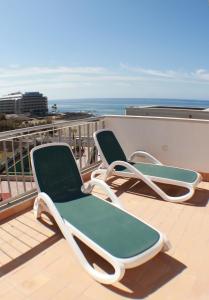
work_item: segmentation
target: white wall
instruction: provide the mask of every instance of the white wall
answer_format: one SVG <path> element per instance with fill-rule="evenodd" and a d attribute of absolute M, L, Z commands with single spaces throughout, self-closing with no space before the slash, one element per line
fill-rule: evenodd
<path fill-rule="evenodd" d="M 162 162 L 168 164 L 193 169 L 202 172 L 209 173 L 209 120 L 179 119 L 173 118 L 151 117 L 127 116 L 105 116 L 105 127 L 114 131 L 126 154 L 128 157 L 134 150 L 144 150 L 152 154 Z"/>

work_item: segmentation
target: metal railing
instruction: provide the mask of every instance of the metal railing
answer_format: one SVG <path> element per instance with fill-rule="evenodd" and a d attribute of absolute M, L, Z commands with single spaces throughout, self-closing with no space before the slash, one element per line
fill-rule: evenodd
<path fill-rule="evenodd" d="M 4 133 L 0 139 L 0 207 L 8 203 L 17 200 L 30 194 L 35 194 L 36 191 L 32 173 L 30 159 L 29 155 L 32 148 L 38 145 L 54 142 L 63 142 L 68 143 L 71 147 L 81 172 L 84 172 L 94 167 L 100 162 L 93 138 L 93 133 L 98 129 L 104 128 L 104 118 L 92 118 L 85 120 L 78 120 L 75 122 L 66 122 L 59 124 L 55 124 L 44 126 L 40 126 L 29 129 L 20 130 L 12 132 Z"/>

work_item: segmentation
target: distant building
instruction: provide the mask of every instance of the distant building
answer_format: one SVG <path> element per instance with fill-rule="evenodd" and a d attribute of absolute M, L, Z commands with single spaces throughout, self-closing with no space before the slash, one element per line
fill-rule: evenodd
<path fill-rule="evenodd" d="M 24 93 L 18 92 L 16 93 L 12 93 L 2 97 L 0 97 L 0 113 L 13 114 L 26 114 L 24 113 L 38 114 L 42 115 L 47 113 L 48 111 L 48 99 L 42 94 L 38 92 L 28 92 Z"/>
<path fill-rule="evenodd" d="M 164 117 L 183 118 L 200 119 L 204 119 L 209 120 L 209 109 L 207 108 L 195 107 L 179 107 L 159 106 L 145 106 L 137 107 L 131 106 L 126 108 L 126 115 L 139 116 L 151 116 Z"/>

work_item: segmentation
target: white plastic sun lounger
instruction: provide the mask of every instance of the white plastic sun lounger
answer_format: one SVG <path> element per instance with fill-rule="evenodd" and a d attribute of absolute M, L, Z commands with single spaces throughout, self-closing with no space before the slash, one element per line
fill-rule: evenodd
<path fill-rule="evenodd" d="M 95 132 L 94 137 L 95 143 L 98 149 L 102 162 L 102 166 L 97 170 L 92 173 L 92 179 L 103 173 L 105 182 L 109 176 L 116 175 L 124 177 L 138 178 L 138 179 L 143 181 L 165 200 L 173 202 L 182 202 L 188 200 L 193 196 L 196 186 L 201 180 L 201 175 L 195 171 L 164 165 L 158 160 L 150 154 L 144 151 L 137 151 L 132 154 L 128 160 L 117 139 L 111 130 L 104 129 Z M 188 192 L 186 194 L 179 196 L 170 196 L 163 191 L 155 182 L 170 184 L 187 188 Z M 141 162 L 135 163 L 133 159 L 142 157 L 148 160 L 148 163 Z"/>
<path fill-rule="evenodd" d="M 31 160 L 33 172 L 38 191 L 39 192 L 34 204 L 34 210 L 36 218 L 40 217 L 42 211 L 47 211 L 52 215 L 67 241 L 83 267 L 93 278 L 102 283 L 107 284 L 111 284 L 120 280 L 124 276 L 125 269 L 137 266 L 149 260 L 159 252 L 168 250 L 170 245 L 165 236 L 148 224 L 123 210 L 119 200 L 104 182 L 97 179 L 91 180 L 87 188 L 84 187 L 81 175 L 79 171 L 71 150 L 67 144 L 61 143 L 52 143 L 35 147 L 31 152 Z M 76 238 L 82 241 L 112 265 L 115 271 L 113 274 L 98 271 L 89 263 L 76 240 Z M 97 185 L 104 190 L 112 202 L 103 200 L 89 193 L 94 185 Z"/>

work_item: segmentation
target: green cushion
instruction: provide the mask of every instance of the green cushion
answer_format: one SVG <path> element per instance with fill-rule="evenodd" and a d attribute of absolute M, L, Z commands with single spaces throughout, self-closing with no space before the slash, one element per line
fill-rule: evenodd
<path fill-rule="evenodd" d="M 197 174 L 196 172 L 184 169 L 181 169 L 173 167 L 159 165 L 144 163 L 131 163 L 134 167 L 145 175 L 174 180 L 190 183 L 191 183 L 195 182 L 197 178 Z M 122 171 L 129 172 L 130 172 L 127 168 Z"/>
<path fill-rule="evenodd" d="M 72 155 L 67 146 L 57 146 L 52 146 L 41 148 L 34 151 L 33 156 L 36 174 L 40 189 L 46 193 L 52 198 L 57 197 L 61 202 L 63 197 L 67 197 L 69 201 L 78 197 L 82 194 L 81 191 L 82 181 L 75 161 Z"/>
<path fill-rule="evenodd" d="M 62 217 L 68 221 L 96 243 L 114 256 L 120 258 L 128 258 L 136 255 L 142 253 L 157 243 L 159 239 L 159 233 L 140 221 L 126 213 L 104 201 L 92 195 L 84 195 L 80 198 L 73 201 L 62 202 L 58 199 L 54 202 Z"/>
<path fill-rule="evenodd" d="M 98 133 L 97 134 L 97 140 L 108 164 L 110 164 L 115 161 L 118 160 L 124 161 L 127 162 L 127 159 L 125 154 L 118 141 L 113 132 L 109 130 L 105 130 Z M 117 166 L 116 169 L 118 171 L 123 170 L 124 168 L 120 166 Z"/>

